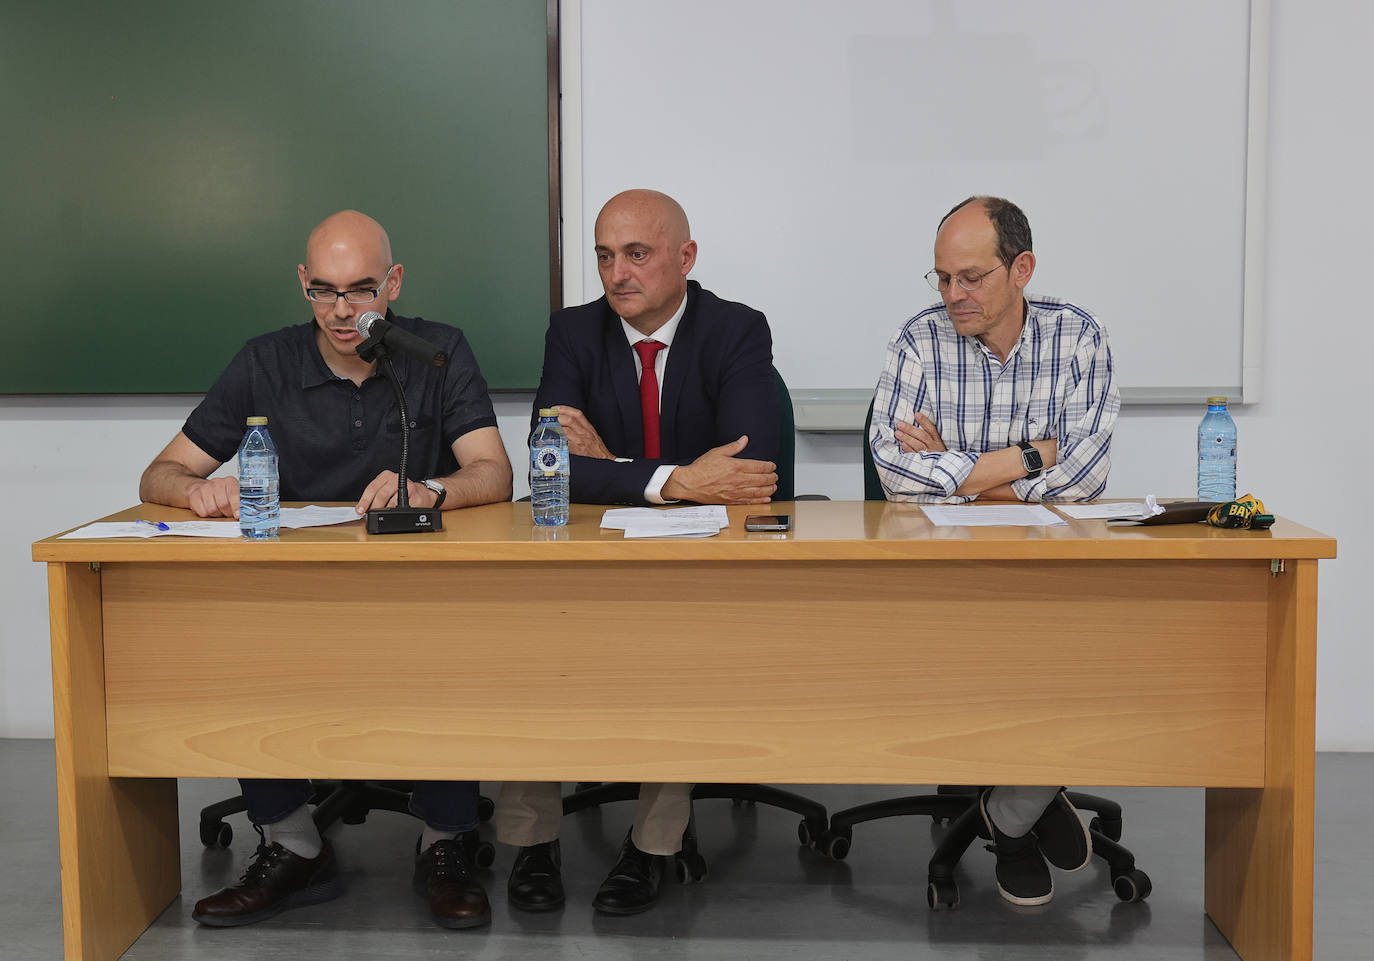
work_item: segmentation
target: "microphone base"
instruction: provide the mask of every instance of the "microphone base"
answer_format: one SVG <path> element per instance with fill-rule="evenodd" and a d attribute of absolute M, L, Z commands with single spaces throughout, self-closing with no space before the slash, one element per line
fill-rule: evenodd
<path fill-rule="evenodd" d="M 369 534 L 407 534 L 438 532 L 443 530 L 442 511 L 433 509 L 396 507 L 387 509 L 369 511 L 366 516 L 366 529 Z"/>

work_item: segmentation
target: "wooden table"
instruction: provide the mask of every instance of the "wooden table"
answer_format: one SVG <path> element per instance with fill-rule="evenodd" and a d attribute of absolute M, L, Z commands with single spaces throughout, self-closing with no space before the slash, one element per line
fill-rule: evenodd
<path fill-rule="evenodd" d="M 934 528 L 915 506 L 867 502 L 806 502 L 777 508 L 795 514 L 792 534 L 744 534 L 742 509 L 730 509 L 731 527 L 713 539 L 637 541 L 597 529 L 602 508 L 575 506 L 567 529 L 533 529 L 526 503 L 448 512 L 442 534 L 368 537 L 359 524 L 284 532 L 278 541 L 43 539 L 32 552 L 49 570 L 64 929 L 67 959 L 115 959 L 180 892 L 176 778 L 213 776 L 600 781 L 1207 785 L 1205 909 L 1245 960 L 1312 957 L 1313 791 L 1317 560 L 1336 556 L 1333 539 L 1282 519 L 1268 532 L 1230 532 L 1200 526 L 1112 529 L 1095 520 L 1048 528 Z M 187 519 L 186 511 L 145 506 L 109 518 Z"/>

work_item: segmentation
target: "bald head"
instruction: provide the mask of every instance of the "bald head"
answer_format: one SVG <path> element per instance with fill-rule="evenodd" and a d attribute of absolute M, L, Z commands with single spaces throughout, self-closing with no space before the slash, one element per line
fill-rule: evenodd
<path fill-rule="evenodd" d="M 355 353 L 360 336 L 356 330 L 356 317 L 369 309 L 384 313 L 400 293 L 405 267 L 393 261 L 388 234 L 377 221 L 355 210 L 345 210 L 330 216 L 313 229 L 307 241 L 305 262 L 297 267 L 302 293 L 310 300 L 317 327 L 317 342 L 326 361 L 341 376 L 353 376 L 359 367 L 367 367 Z M 333 299 L 320 301 L 311 297 L 311 290 L 332 292 Z"/>
<path fill-rule="evenodd" d="M 610 307 L 624 320 L 647 337 L 670 319 L 687 293 L 687 275 L 695 264 L 696 248 L 684 210 L 670 197 L 654 190 L 636 189 L 617 194 L 602 209 L 595 223 L 595 247 L 598 269 Z"/>
<path fill-rule="evenodd" d="M 313 229 L 307 241 L 306 266 L 322 261 L 332 251 L 341 252 L 346 250 L 355 255 L 374 260 L 384 268 L 392 263 L 389 238 L 384 228 L 374 219 L 356 210 L 344 210 L 329 216 Z"/>
<path fill-rule="evenodd" d="M 600 234 L 603 221 L 631 219 L 662 238 L 665 242 L 677 245 L 683 244 L 691 240 L 689 222 L 684 210 L 672 197 L 658 191 L 647 189 L 631 189 L 616 195 L 607 202 L 598 216 L 596 224 L 596 234 Z"/>

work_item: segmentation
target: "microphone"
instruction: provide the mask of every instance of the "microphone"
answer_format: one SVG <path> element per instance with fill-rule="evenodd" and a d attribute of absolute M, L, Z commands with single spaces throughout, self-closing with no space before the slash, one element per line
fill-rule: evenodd
<path fill-rule="evenodd" d="M 423 339 L 386 320 L 382 314 L 376 311 L 366 311 L 357 318 L 355 328 L 367 340 L 359 348 L 359 354 L 369 359 L 365 352 L 370 353 L 377 345 L 384 344 L 394 349 L 410 354 L 422 362 L 441 368 L 447 363 L 448 357 L 446 353 Z"/>

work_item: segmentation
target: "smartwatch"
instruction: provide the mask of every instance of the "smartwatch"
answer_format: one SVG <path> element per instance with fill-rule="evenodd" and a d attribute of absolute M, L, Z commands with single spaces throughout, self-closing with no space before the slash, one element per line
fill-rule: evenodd
<path fill-rule="evenodd" d="M 1020 448 L 1024 468 L 1028 479 L 1039 477 L 1043 471 L 1043 460 L 1039 451 L 1028 441 L 1021 441 L 1016 444 Z"/>
<path fill-rule="evenodd" d="M 423 481 L 423 485 L 437 494 L 437 500 L 431 509 L 436 510 L 440 510 L 445 500 L 447 491 L 445 487 L 439 480 L 431 478 Z"/>

